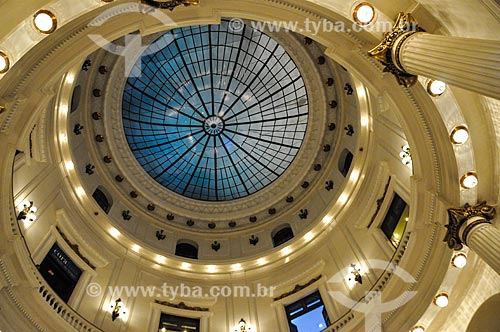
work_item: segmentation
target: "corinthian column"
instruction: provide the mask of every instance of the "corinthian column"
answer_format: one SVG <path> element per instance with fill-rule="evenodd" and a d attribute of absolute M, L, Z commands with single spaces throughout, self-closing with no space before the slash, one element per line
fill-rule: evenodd
<path fill-rule="evenodd" d="M 416 82 L 417 75 L 439 80 L 449 84 L 495 98 L 500 99 L 500 41 L 471 39 L 429 34 L 424 32 L 418 25 L 414 17 L 409 14 L 400 13 L 392 31 L 385 34 L 384 40 L 376 47 L 368 52 L 386 66 L 386 71 L 392 72 L 404 86 L 410 86 Z"/>
<path fill-rule="evenodd" d="M 473 206 L 467 204 L 462 208 L 448 210 L 449 218 L 449 224 L 446 226 L 448 230 L 445 240 L 450 248 L 456 250 L 460 250 L 465 244 L 480 257 L 498 273 L 500 274 L 500 230 L 491 224 L 491 220 L 495 217 L 496 213 L 495 209 L 484 202 Z"/>

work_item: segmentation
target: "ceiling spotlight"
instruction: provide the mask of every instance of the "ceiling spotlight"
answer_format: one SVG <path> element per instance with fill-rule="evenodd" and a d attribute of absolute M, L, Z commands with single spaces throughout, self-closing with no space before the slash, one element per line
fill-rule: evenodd
<path fill-rule="evenodd" d="M 468 129 L 464 126 L 456 126 L 452 131 L 450 135 L 450 139 L 453 144 L 462 144 L 466 142 L 469 138 L 469 134 Z"/>
<path fill-rule="evenodd" d="M 51 12 L 47 10 L 41 10 L 34 14 L 33 20 L 34 26 L 37 31 L 44 34 L 49 34 L 55 31 L 57 27 L 57 20 L 54 14 Z"/>
<path fill-rule="evenodd" d="M 410 331 L 411 332 L 424 332 L 425 330 L 426 329 L 422 326 L 417 326 L 413 327 Z"/>
<path fill-rule="evenodd" d="M 440 294 L 436 295 L 433 301 L 433 303 L 437 306 L 441 308 L 443 308 L 447 306 L 449 302 L 448 298 L 448 294 L 444 293 L 438 293 Z"/>
<path fill-rule="evenodd" d="M 359 25 L 364 26 L 368 25 L 374 21 L 375 17 L 375 9 L 373 5 L 371 3 L 367 2 L 360 2 L 354 9 L 353 14 L 353 18 L 355 22 Z"/>
<path fill-rule="evenodd" d="M 0 51 L 0 74 L 2 74 L 8 71 L 10 67 L 10 63 L 9 58 L 5 53 Z"/>
<path fill-rule="evenodd" d="M 451 262 L 452 266 L 456 267 L 460 269 L 461 269 L 466 266 L 467 262 L 467 257 L 464 253 L 460 252 L 461 253 L 456 253 L 453 257 Z"/>
<path fill-rule="evenodd" d="M 427 91 L 431 96 L 436 97 L 442 95 L 446 90 L 446 85 L 444 82 L 436 80 L 430 80 L 427 85 Z"/>
<path fill-rule="evenodd" d="M 477 174 L 474 172 L 470 171 L 470 172 L 465 173 L 460 180 L 460 182 L 461 186 L 465 189 L 471 189 L 477 186 L 478 182 Z"/>

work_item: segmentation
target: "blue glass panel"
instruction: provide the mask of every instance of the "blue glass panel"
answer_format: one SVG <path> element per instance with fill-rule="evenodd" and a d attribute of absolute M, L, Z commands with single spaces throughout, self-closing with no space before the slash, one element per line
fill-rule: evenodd
<path fill-rule="evenodd" d="M 322 313 L 324 306 L 321 306 L 317 308 L 298 317 L 291 321 L 297 328 L 297 332 L 317 332 L 321 331 L 327 327 L 327 325 L 323 316 Z"/>
<path fill-rule="evenodd" d="M 134 72 L 141 72 L 141 76 L 128 78 L 123 95 L 123 123 L 129 146 L 138 161 L 148 174 L 159 183 L 172 191 L 190 198 L 209 201 L 226 201 L 251 195 L 276 180 L 290 165 L 300 148 L 306 132 L 308 116 L 308 104 L 307 93 L 300 72 L 287 52 L 266 34 L 248 26 L 237 32 L 231 30 L 227 20 L 223 20 L 220 25 L 209 25 L 178 28 L 164 34 L 147 49 L 144 56 L 136 63 Z"/>

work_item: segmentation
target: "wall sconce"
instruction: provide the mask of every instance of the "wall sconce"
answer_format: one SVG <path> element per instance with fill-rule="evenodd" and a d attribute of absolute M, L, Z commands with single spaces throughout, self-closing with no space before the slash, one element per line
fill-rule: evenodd
<path fill-rule="evenodd" d="M 17 217 L 17 220 L 24 220 L 31 223 L 35 221 L 36 220 L 36 216 L 35 214 L 37 210 L 32 201 L 23 201 L 18 207 L 19 213 Z"/>
<path fill-rule="evenodd" d="M 410 148 L 408 144 L 406 144 L 401 147 L 402 150 L 399 155 L 403 164 L 411 168 L 412 166 L 412 158 Z"/>
<path fill-rule="evenodd" d="M 354 281 L 360 283 L 358 284 L 362 284 L 362 272 L 360 267 L 359 267 L 355 264 L 351 264 L 349 270 L 348 281 L 351 282 L 354 280 Z"/>
<path fill-rule="evenodd" d="M 235 326 L 234 329 L 235 332 L 249 332 L 254 331 L 253 327 L 249 324 L 247 324 L 245 320 L 242 317 L 241 319 L 238 324 L 238 325 Z"/>
<path fill-rule="evenodd" d="M 126 308 L 125 308 L 121 299 L 122 298 L 118 298 L 113 305 L 112 303 L 111 306 L 112 310 L 111 315 L 112 321 L 114 321 L 121 315 L 119 314 L 125 315 L 127 312 Z"/>

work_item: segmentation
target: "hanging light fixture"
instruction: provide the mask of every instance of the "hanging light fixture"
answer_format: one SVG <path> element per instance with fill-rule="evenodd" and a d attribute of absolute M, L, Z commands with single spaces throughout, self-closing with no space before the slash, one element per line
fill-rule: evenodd
<path fill-rule="evenodd" d="M 56 17 L 51 11 L 45 10 L 40 10 L 34 14 L 33 19 L 34 26 L 37 31 L 44 34 L 49 34 L 53 32 L 57 29 L 57 21 Z"/>
<path fill-rule="evenodd" d="M 411 329 L 410 332 L 424 332 L 425 330 L 425 328 L 423 326 L 419 325 L 420 326 L 416 326 Z"/>

